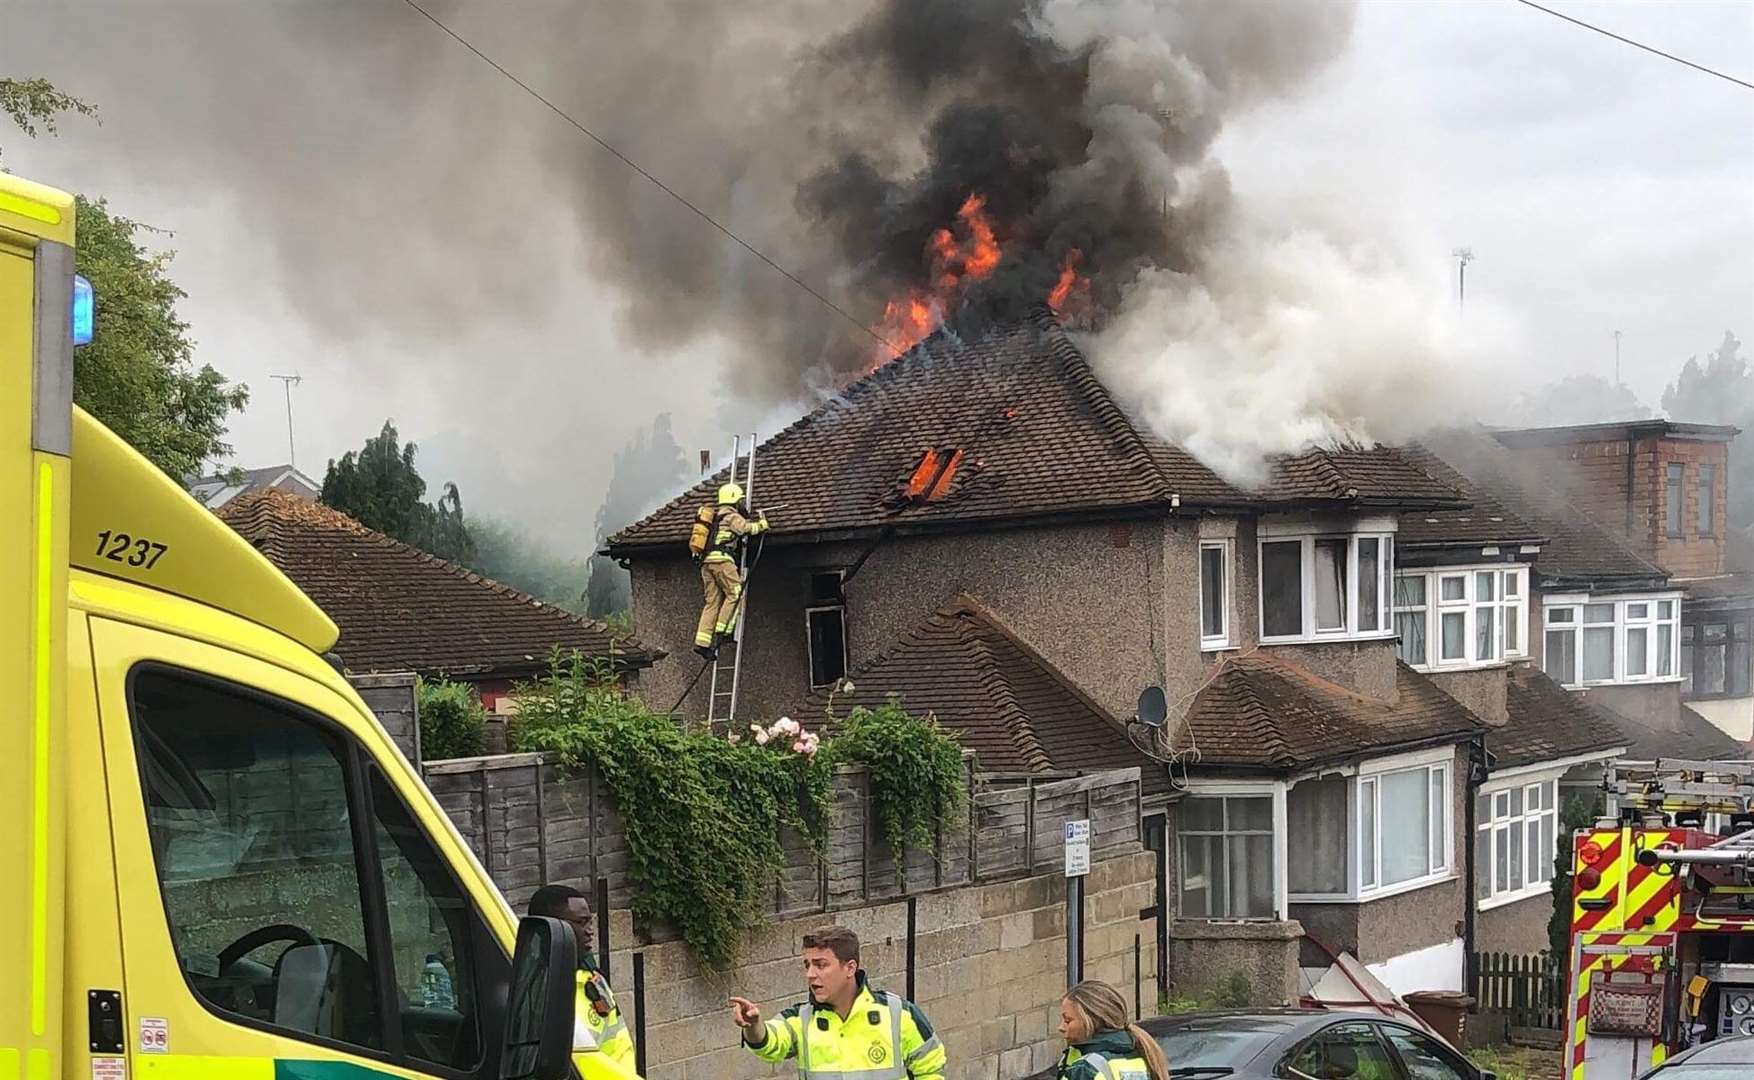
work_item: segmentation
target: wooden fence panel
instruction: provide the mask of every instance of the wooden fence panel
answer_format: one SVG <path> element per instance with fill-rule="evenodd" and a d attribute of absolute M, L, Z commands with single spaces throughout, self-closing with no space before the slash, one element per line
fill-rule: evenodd
<path fill-rule="evenodd" d="M 1560 964 L 1548 954 L 1517 954 L 1490 952 L 1474 954 L 1472 995 L 1476 1000 L 1475 1007 L 1479 1012 L 1501 1014 L 1510 1026 L 1558 1031 L 1563 1028 L 1566 1014 L 1565 973 Z"/>

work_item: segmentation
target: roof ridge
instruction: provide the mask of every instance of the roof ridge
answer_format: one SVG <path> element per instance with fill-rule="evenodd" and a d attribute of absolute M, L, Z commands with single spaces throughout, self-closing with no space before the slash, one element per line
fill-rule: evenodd
<path fill-rule="evenodd" d="M 1212 681 L 1212 687 L 1223 685 L 1225 692 L 1245 700 L 1254 736 L 1269 748 L 1273 761 L 1280 764 L 1295 763 L 1296 755 L 1271 719 L 1271 712 L 1260 698 L 1251 682 L 1247 678 L 1225 679 L 1224 675 L 1230 672 L 1241 674 L 1242 666 L 1238 663 L 1239 657 L 1220 658 L 1219 664 L 1228 670 L 1219 673 Z M 1190 702 L 1189 711 L 1190 715 L 1200 695 L 1196 694 L 1195 700 Z"/>
<path fill-rule="evenodd" d="M 1152 477 L 1155 496 L 1166 501 L 1176 493 L 1129 414 L 1118 403 L 1065 330 L 1058 318 L 1047 305 L 1038 305 L 1032 312 L 1032 319 L 1049 345 L 1050 350 L 1075 389 L 1097 415 L 1104 429 L 1109 431 L 1125 449 L 1128 457 L 1132 459 Z"/>
<path fill-rule="evenodd" d="M 1070 693 L 1118 734 L 1125 735 L 1125 730 L 1111 712 L 1094 699 L 1083 687 L 1063 672 L 1060 667 L 1024 640 L 1004 622 L 1002 618 L 974 594 L 964 591 L 957 594 L 951 602 L 973 613 L 1064 689 Z"/>
<path fill-rule="evenodd" d="M 1053 768 L 1053 762 L 1034 730 L 1008 679 L 1004 676 L 991 646 L 980 634 L 980 628 L 987 623 L 972 611 L 965 609 L 949 616 L 956 623 L 959 636 L 963 636 L 975 655 L 977 678 L 996 703 L 1004 726 L 1012 743 L 1032 768 L 1046 770 Z"/>

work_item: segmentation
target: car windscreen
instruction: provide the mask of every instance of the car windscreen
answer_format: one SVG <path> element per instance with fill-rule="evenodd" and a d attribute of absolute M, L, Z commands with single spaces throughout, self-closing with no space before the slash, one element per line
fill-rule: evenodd
<path fill-rule="evenodd" d="M 1224 1017 L 1194 1020 L 1155 1035 L 1165 1054 L 1172 1071 L 1211 1067 L 1239 1067 L 1292 1028 L 1289 1023 L 1245 1017 Z"/>

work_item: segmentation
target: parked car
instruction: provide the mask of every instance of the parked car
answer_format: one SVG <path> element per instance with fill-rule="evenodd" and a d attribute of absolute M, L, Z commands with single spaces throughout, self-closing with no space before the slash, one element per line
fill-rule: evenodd
<path fill-rule="evenodd" d="M 1641 1080 L 1745 1080 L 1754 1075 L 1754 1035 L 1712 1041 L 1693 1048 L 1642 1074 Z"/>
<path fill-rule="evenodd" d="M 1141 1025 L 1163 1046 L 1173 1077 L 1191 1080 L 1486 1080 L 1497 1080 L 1493 1074 L 1475 1067 L 1445 1043 L 1411 1024 L 1370 1015 L 1326 1010 L 1276 1010 L 1193 1013 L 1148 1019 Z M 1051 1066 L 1026 1080 L 1052 1080 L 1056 1071 Z"/>

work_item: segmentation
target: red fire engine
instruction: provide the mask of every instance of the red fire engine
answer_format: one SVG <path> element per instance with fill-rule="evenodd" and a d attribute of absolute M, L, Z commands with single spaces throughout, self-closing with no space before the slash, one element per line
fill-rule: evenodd
<path fill-rule="evenodd" d="M 1754 764 L 1660 760 L 1613 763 L 1605 778 L 1608 815 L 1575 834 L 1569 992 L 1575 1006 L 1567 1037 L 1568 1080 L 1625 1079 L 1696 1043 L 1730 1035 L 1754 1034 L 1754 889 L 1749 880 L 1754 861 Z"/>

